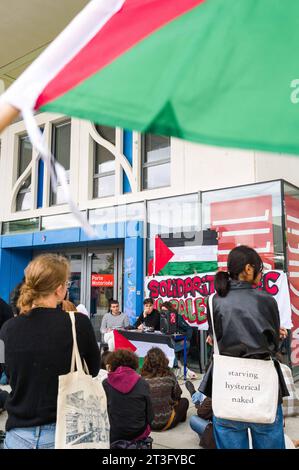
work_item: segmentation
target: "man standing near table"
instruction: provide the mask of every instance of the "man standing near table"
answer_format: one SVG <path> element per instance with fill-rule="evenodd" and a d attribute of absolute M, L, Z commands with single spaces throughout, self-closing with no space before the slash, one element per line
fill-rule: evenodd
<path fill-rule="evenodd" d="M 153 299 L 149 298 L 146 298 L 143 303 L 144 305 L 144 309 L 142 313 L 140 315 L 136 323 L 135 324 L 135 328 L 136 328 L 143 331 L 144 327 L 148 327 L 154 328 L 155 331 L 160 331 L 160 314 L 158 310 L 154 309 L 154 303 Z"/>

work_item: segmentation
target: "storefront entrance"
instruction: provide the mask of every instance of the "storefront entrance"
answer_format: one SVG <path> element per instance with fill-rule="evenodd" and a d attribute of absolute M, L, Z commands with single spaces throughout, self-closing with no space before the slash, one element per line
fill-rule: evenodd
<path fill-rule="evenodd" d="M 123 264 L 123 251 L 121 247 L 110 247 L 103 249 L 89 247 L 72 250 L 59 251 L 58 253 L 69 259 L 71 271 L 70 276 L 69 299 L 76 305 L 83 304 L 86 308 L 92 317 L 101 317 L 108 311 L 109 299 L 118 299 L 121 309 L 123 302 L 122 296 L 123 272 L 122 266 Z M 35 256 L 41 253 L 36 252 Z"/>

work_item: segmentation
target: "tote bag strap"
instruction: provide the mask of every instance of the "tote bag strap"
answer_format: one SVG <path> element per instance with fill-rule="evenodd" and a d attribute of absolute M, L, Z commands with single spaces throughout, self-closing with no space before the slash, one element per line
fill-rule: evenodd
<path fill-rule="evenodd" d="M 216 335 L 214 326 L 213 309 L 213 299 L 215 295 L 215 293 L 211 295 L 210 294 L 208 301 L 209 308 L 211 321 L 212 324 L 213 334 L 214 353 L 219 355 L 219 350 Z"/>
<path fill-rule="evenodd" d="M 77 339 L 75 323 L 75 316 L 74 312 L 69 312 L 69 314 L 71 321 L 72 325 L 73 345 L 72 355 L 71 368 L 71 373 L 75 372 L 75 365 L 77 369 L 77 370 L 82 373 L 83 371 L 82 363 L 77 343 Z"/>
<path fill-rule="evenodd" d="M 72 359 L 71 360 L 71 372 L 74 372 L 75 370 L 76 365 L 76 361 L 75 346 L 73 341 Z M 83 359 L 83 368 L 86 374 L 89 375 L 89 370 L 87 365 L 85 359 Z M 75 312 L 68 312 L 69 314 Z M 79 352 L 79 356 L 81 360 L 80 354 Z M 75 315 L 74 318 L 75 320 Z M 75 332 L 76 334 L 76 331 Z"/>

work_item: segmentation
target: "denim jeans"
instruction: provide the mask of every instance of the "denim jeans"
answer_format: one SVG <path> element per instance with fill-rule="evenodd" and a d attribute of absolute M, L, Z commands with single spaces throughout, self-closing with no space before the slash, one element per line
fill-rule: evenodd
<path fill-rule="evenodd" d="M 4 445 L 4 449 L 54 449 L 55 445 L 55 433 L 56 423 L 34 427 L 24 428 L 15 428 L 7 432 L 6 431 L 6 435 Z"/>
<path fill-rule="evenodd" d="M 201 437 L 206 427 L 210 422 L 211 421 L 205 420 L 204 419 L 197 416 L 192 416 L 190 419 L 189 424 L 193 431 L 194 431 Z"/>
<path fill-rule="evenodd" d="M 249 449 L 248 429 L 250 429 L 252 440 L 252 445 L 253 449 L 285 449 L 285 444 L 283 426 L 283 417 L 281 405 L 278 405 L 276 418 L 273 424 L 259 424 L 244 422 L 233 421 L 219 418 L 213 417 L 214 431 L 214 435 L 216 442 L 217 449 Z"/>
<path fill-rule="evenodd" d="M 177 367 L 178 365 L 178 352 L 182 352 L 184 349 L 184 341 L 182 340 L 178 341 L 176 341 L 175 344 L 174 350 L 175 352 L 174 367 Z M 187 354 L 190 347 L 190 341 L 187 340 L 186 343 L 186 348 Z"/>

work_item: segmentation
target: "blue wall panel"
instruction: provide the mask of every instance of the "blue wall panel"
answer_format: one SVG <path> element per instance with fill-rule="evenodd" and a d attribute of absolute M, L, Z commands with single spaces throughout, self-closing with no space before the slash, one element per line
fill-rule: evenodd
<path fill-rule="evenodd" d="M 135 237 L 133 238 L 125 238 L 124 261 L 124 282 L 123 286 L 124 298 L 124 311 L 128 316 L 131 324 L 134 324 L 137 318 L 140 314 L 142 310 L 143 294 L 143 238 Z"/>
<path fill-rule="evenodd" d="M 4 300 L 9 301 L 9 294 L 13 289 L 22 279 L 24 275 L 24 270 L 32 258 L 32 251 L 25 249 L 23 250 L 19 249 L 15 250 L 10 249 L 6 249 L 0 248 L 0 295 Z"/>
<path fill-rule="evenodd" d="M 119 222 L 117 223 L 105 224 L 93 226 L 96 232 L 98 236 L 94 237 L 88 237 L 82 229 L 80 229 L 80 241 L 84 242 L 89 241 L 87 242 L 98 241 L 111 240 L 124 239 L 126 232 L 126 226 L 125 222 Z"/>
<path fill-rule="evenodd" d="M 47 231 L 37 232 L 33 234 L 33 246 L 45 246 L 61 244 L 75 243 L 80 241 L 80 228 L 69 228 L 71 229 L 51 230 Z"/>
<path fill-rule="evenodd" d="M 38 166 L 38 181 L 37 200 L 37 208 L 39 208 L 43 207 L 43 200 L 44 180 L 44 163 L 42 159 L 39 159 Z"/>
<path fill-rule="evenodd" d="M 1 237 L 1 247 L 4 248 L 10 248 L 27 247 L 31 247 L 33 243 L 33 233 L 29 233 L 29 234 L 6 235 Z"/>
<path fill-rule="evenodd" d="M 133 143 L 132 138 L 133 140 L 133 135 L 132 131 L 124 130 L 123 137 L 123 152 L 130 164 L 132 164 L 133 158 Z M 129 193 L 132 191 L 131 188 L 129 181 L 124 171 L 123 178 L 123 193 Z"/>

